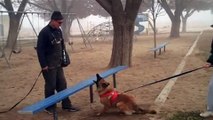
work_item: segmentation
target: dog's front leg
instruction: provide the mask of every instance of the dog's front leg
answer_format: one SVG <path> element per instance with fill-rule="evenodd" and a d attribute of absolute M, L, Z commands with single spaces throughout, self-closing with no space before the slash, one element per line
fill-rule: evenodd
<path fill-rule="evenodd" d="M 97 112 L 97 116 L 99 116 L 106 112 L 107 110 L 108 112 L 109 107 L 105 106 L 104 107 L 98 114 Z"/>

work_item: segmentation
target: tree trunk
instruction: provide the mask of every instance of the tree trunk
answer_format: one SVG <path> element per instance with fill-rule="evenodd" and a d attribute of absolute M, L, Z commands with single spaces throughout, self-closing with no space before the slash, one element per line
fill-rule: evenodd
<path fill-rule="evenodd" d="M 63 25 L 62 23 L 63 34 L 64 32 L 63 36 L 64 34 L 64 38 L 66 42 L 69 41 L 70 37 L 70 28 L 71 28 L 74 17 L 71 17 L 71 15 L 66 15 L 64 21 Z"/>
<path fill-rule="evenodd" d="M 154 48 L 156 48 L 157 44 L 156 35 L 157 37 L 156 24 L 156 19 L 153 15 L 153 24 L 154 28 L 153 26 L 154 36 Z M 156 58 L 156 51 L 154 51 L 154 58 Z"/>
<path fill-rule="evenodd" d="M 69 41 L 69 34 L 70 30 L 69 32 L 70 26 L 70 24 L 69 24 L 66 16 L 64 20 L 63 19 L 62 29 L 64 34 L 63 35 L 64 38 L 66 42 Z"/>
<path fill-rule="evenodd" d="M 187 8 L 185 16 L 182 15 L 181 17 L 182 19 L 182 32 L 187 32 L 187 21 L 190 16 L 195 12 L 195 9 L 189 10 L 191 9 L 188 10 Z"/>
<path fill-rule="evenodd" d="M 113 45 L 111 57 L 111 59 L 109 63 L 109 67 L 114 67 L 120 65 L 121 65 L 131 66 L 131 62 L 133 43 L 133 36 L 135 20 L 142 0 L 127 0 L 122 2 L 127 2 L 124 4 L 123 5 L 121 0 L 96 0 L 112 17 L 113 29 L 114 27 Z"/>
<path fill-rule="evenodd" d="M 180 37 L 180 31 L 179 33 L 180 25 L 180 20 L 176 19 L 172 21 L 172 23 L 170 35 L 171 38 L 175 38 Z"/>
<path fill-rule="evenodd" d="M 181 7 L 184 7 L 180 5 L 184 4 L 180 1 L 176 0 L 176 7 L 179 7 L 177 8 L 176 9 L 174 13 L 174 17 L 172 18 L 170 18 L 172 22 L 171 31 L 170 36 L 171 38 L 175 38 L 180 37 L 180 27 L 181 19 L 180 19 L 182 14 L 183 8 Z"/>
<path fill-rule="evenodd" d="M 187 22 L 187 18 L 183 17 L 182 18 L 182 32 L 185 33 L 186 31 Z"/>
<path fill-rule="evenodd" d="M 165 10 L 169 17 L 172 23 L 170 35 L 170 38 L 175 38 L 180 37 L 180 33 L 179 28 L 180 30 L 180 24 L 181 22 L 180 17 L 184 8 L 184 2 L 186 1 L 180 0 L 175 0 L 175 9 L 176 7 L 174 14 L 173 13 L 170 8 L 167 2 L 167 0 L 161 0 L 161 3 L 160 3 Z"/>
<path fill-rule="evenodd" d="M 65 14 L 63 15 L 64 17 L 64 23 L 62 25 L 63 32 L 64 38 L 66 42 L 71 40 L 69 40 L 71 34 L 70 31 L 72 24 L 73 20 L 77 17 L 76 16 L 75 14 Z M 62 1 L 61 7 L 61 11 L 64 13 L 69 13 L 69 10 L 70 12 L 72 8 L 75 1 L 73 0 L 70 2 L 66 1 Z"/>
<path fill-rule="evenodd" d="M 18 29 L 20 20 L 21 19 L 14 16 L 12 17 L 10 17 L 9 28 L 8 36 L 7 39 L 7 43 L 5 47 L 5 48 L 10 49 L 12 49 L 13 50 L 16 44 L 18 35 Z"/>
<path fill-rule="evenodd" d="M 134 23 L 130 25 L 131 24 L 115 24 L 119 22 L 113 22 L 114 32 L 113 46 L 112 50 L 111 59 L 109 65 L 110 67 L 114 67 L 120 65 L 124 65 L 131 66 L 131 60 L 133 44 L 133 39 L 134 27 Z"/>
<path fill-rule="evenodd" d="M 12 0 L 4 0 L 5 6 L 4 6 L 7 11 L 10 11 L 8 12 L 9 18 L 9 28 L 7 40 L 7 44 L 6 44 L 5 48 L 11 51 L 12 50 L 13 50 L 16 44 L 18 35 L 19 31 L 18 33 L 18 28 L 20 24 L 20 20 L 23 14 L 23 12 L 25 8 L 28 1 L 29 0 L 22 0 L 19 7 L 18 8 L 18 12 L 14 12 L 14 9 L 12 4 L 14 3 L 10 1 Z"/>

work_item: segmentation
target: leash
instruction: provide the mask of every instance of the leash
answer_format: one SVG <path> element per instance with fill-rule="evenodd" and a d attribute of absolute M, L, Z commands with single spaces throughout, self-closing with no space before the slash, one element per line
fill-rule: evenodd
<path fill-rule="evenodd" d="M 169 77 L 156 81 L 143 85 L 140 86 L 135 88 L 124 91 L 123 93 L 126 93 L 134 90 L 137 89 L 152 85 L 157 83 L 165 81 L 179 76 L 183 76 L 182 75 L 190 73 L 204 68 L 203 66 L 201 67 L 199 67 L 185 72 L 175 75 L 174 75 L 170 77 Z"/>
<path fill-rule="evenodd" d="M 40 75 L 41 75 L 42 71 L 40 71 L 36 79 L 35 80 L 35 81 L 32 87 L 26 95 L 19 101 L 9 109 L 4 111 L 1 111 L 0 114 L 9 112 L 10 111 L 13 109 L 25 99 L 31 92 L 35 86 L 37 82 Z"/>

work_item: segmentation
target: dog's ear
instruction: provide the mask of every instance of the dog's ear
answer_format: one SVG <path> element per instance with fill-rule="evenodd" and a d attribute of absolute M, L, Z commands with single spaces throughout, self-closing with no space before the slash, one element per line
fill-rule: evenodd
<path fill-rule="evenodd" d="M 94 83 L 97 84 L 97 81 L 93 80 Z"/>
<path fill-rule="evenodd" d="M 98 74 L 96 74 L 97 80 L 98 83 L 101 79 L 104 79 Z"/>
<path fill-rule="evenodd" d="M 97 89 L 98 87 L 98 82 L 94 80 L 93 81 L 96 85 Z"/>

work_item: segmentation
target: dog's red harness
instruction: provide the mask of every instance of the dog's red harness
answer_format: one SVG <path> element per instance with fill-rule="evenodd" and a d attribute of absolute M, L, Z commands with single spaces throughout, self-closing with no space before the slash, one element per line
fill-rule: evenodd
<path fill-rule="evenodd" d="M 108 97 L 108 98 L 110 101 L 111 105 L 116 101 L 118 94 L 118 92 L 116 91 L 109 91 L 105 93 L 99 96 L 102 97 Z"/>

